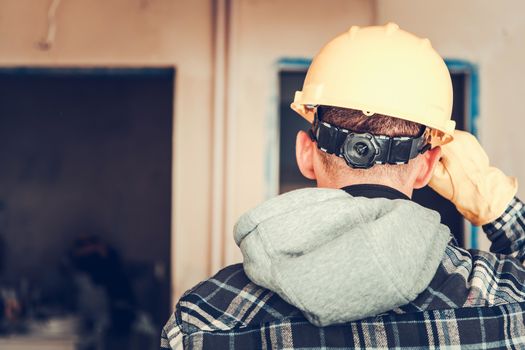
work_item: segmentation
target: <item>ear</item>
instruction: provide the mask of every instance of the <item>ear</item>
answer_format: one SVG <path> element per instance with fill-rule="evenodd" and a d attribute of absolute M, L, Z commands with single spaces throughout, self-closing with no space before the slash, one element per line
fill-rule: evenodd
<path fill-rule="evenodd" d="M 296 138 L 296 158 L 299 169 L 303 176 L 311 180 L 316 180 L 316 175 L 314 169 L 313 163 L 315 148 L 316 147 L 315 142 L 311 140 L 310 136 L 304 131 L 299 131 Z"/>
<path fill-rule="evenodd" d="M 436 166 L 441 156 L 441 147 L 435 147 L 421 155 L 419 172 L 413 186 L 415 190 L 421 188 L 428 184 L 434 172 Z"/>

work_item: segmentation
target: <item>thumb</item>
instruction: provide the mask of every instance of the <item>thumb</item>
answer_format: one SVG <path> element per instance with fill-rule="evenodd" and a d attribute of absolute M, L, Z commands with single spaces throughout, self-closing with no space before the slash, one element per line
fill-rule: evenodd
<path fill-rule="evenodd" d="M 443 163 L 443 158 L 436 166 L 434 173 L 429 183 L 430 187 L 443 197 L 448 200 L 452 200 L 454 193 L 454 188 L 450 174 L 446 167 Z"/>

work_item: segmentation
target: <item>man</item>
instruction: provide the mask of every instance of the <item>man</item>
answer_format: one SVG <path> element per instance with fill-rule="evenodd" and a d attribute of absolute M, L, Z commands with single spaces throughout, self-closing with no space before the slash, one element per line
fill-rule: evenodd
<path fill-rule="evenodd" d="M 449 346 L 492 349 L 525 347 L 525 266 L 525 207 L 515 196 L 517 188 L 516 180 L 489 166 L 488 159 L 474 137 L 464 132 L 455 132 L 451 121 L 452 89 L 449 74 L 443 61 L 427 41 L 401 30 L 394 23 L 382 27 L 356 27 L 330 41 L 316 56 L 309 69 L 302 91 L 297 93 L 292 107 L 313 124 L 309 133 L 299 132 L 296 145 L 297 162 L 302 175 L 317 181 L 319 188 L 294 191 L 269 200 L 242 216 L 235 227 L 235 239 L 244 256 L 244 263 L 227 267 L 183 295 L 163 332 L 162 349 L 368 349 L 385 348 L 408 349 Z M 427 185 L 430 181 L 434 189 L 453 202 L 463 215 L 475 225 L 481 225 L 492 242 L 491 253 L 457 247 L 447 227 L 441 224 L 439 214 L 410 201 L 413 190 Z"/>

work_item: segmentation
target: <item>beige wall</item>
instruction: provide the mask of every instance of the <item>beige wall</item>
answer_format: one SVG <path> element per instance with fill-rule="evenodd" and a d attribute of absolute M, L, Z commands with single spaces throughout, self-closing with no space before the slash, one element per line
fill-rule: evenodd
<path fill-rule="evenodd" d="M 45 36 L 47 28 L 47 12 L 52 0 L 1 0 L 0 5 L 0 66 L 137 66 L 176 66 L 176 73 L 174 135 L 172 247 L 174 273 L 173 290 L 177 295 L 207 275 L 210 202 L 210 136 L 212 85 L 212 55 L 211 2 L 207 0 L 177 1 L 169 0 L 62 0 L 56 15 L 57 32 L 54 46 L 48 51 L 39 50 L 36 43 Z M 190 144 L 192 152 L 186 152 Z"/>
<path fill-rule="evenodd" d="M 496 3 L 488 0 L 467 0 L 463 1 L 443 0 L 420 1 L 416 0 L 377 0 L 377 22 L 381 24 L 391 21 L 396 22 L 404 29 L 429 38 L 434 46 L 443 57 L 465 59 L 479 66 L 480 89 L 479 104 L 480 109 L 479 126 L 480 138 L 492 162 L 507 173 L 518 177 L 521 184 L 525 184 L 525 165 L 520 156 L 525 149 L 522 139 L 523 113 L 523 98 L 525 91 L 523 80 L 525 76 L 525 23 L 523 15 L 525 11 L 525 2 L 518 0 L 510 0 Z M 523 185 L 518 192 L 521 197 L 525 198 L 525 188 Z M 483 240 L 481 246 L 487 249 L 487 241 Z"/>

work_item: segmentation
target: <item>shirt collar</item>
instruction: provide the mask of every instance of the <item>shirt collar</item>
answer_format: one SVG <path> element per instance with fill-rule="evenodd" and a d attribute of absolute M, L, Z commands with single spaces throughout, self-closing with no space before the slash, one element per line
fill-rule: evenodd
<path fill-rule="evenodd" d="M 356 185 L 352 185 L 340 188 L 349 194 L 354 197 L 380 198 L 393 199 L 400 199 L 411 200 L 408 196 L 401 192 L 393 188 L 382 185 L 374 184 L 360 184 Z"/>

